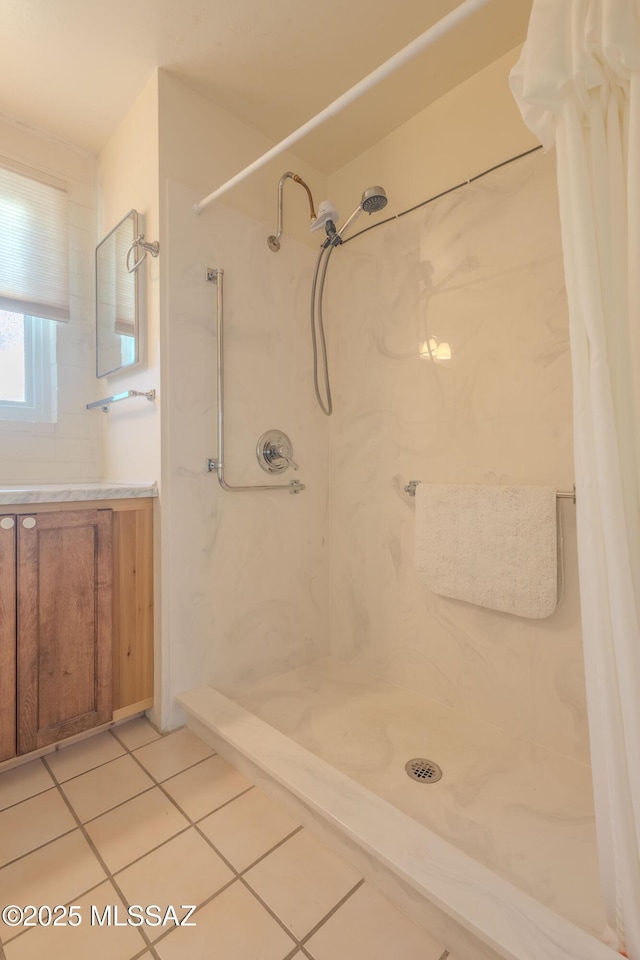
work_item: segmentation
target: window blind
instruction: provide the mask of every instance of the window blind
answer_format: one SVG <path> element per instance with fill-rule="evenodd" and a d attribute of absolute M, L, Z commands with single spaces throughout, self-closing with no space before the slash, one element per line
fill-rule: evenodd
<path fill-rule="evenodd" d="M 69 321 L 69 243 L 67 194 L 64 190 L 0 165 L 0 309 L 58 321 Z"/>

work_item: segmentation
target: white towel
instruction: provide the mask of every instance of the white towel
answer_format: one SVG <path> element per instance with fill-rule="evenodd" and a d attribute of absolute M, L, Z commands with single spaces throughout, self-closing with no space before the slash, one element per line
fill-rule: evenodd
<path fill-rule="evenodd" d="M 416 565 L 420 579 L 429 589 L 444 596 L 528 618 L 546 618 L 553 612 L 557 604 L 557 541 L 556 490 L 548 487 L 472 486 L 422 484 L 416 487 Z"/>

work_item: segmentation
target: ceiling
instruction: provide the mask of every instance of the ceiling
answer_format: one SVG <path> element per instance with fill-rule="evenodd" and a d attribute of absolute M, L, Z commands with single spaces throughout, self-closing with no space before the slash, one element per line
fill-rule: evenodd
<path fill-rule="evenodd" d="M 219 105 L 276 141 L 289 133 L 461 2 L 458 0 L 233 0 L 0 0 L 0 33 L 4 42 L 0 63 L 0 111 L 97 154 L 157 66 L 165 68 Z M 524 40 L 532 0 L 489 0 L 487 6 L 316 134 L 303 141 L 295 151 L 328 174 L 446 92 Z"/>

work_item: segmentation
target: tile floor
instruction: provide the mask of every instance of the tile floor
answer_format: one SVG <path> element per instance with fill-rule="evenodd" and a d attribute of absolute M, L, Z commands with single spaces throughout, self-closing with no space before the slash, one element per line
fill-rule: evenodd
<path fill-rule="evenodd" d="M 0 921 L 0 960 L 86 960 L 212 960 L 445 960 L 447 951 L 370 886 L 356 872 L 185 728 L 161 737 L 144 718 L 140 718 L 0 775 L 0 905 L 77 906 L 72 925 L 11 928 Z M 182 905 L 196 905 L 189 926 L 176 926 L 170 916 L 166 924 L 134 926 L 125 921 L 130 906 L 159 905 L 158 918 L 173 904 L 180 920 L 186 915 Z"/>

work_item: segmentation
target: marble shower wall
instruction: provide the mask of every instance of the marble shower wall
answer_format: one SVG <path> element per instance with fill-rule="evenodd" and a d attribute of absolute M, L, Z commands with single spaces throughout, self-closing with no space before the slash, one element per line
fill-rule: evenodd
<path fill-rule="evenodd" d="M 164 674 L 170 678 L 170 696 L 207 681 L 231 696 L 249 681 L 305 663 L 328 652 L 328 548 L 326 544 L 329 462 L 327 421 L 316 408 L 312 385 L 308 300 L 314 252 L 286 236 L 278 256 L 269 251 L 265 240 L 270 228 L 218 203 L 203 217 L 194 217 L 191 205 L 200 198 L 185 186 L 169 181 L 165 199 L 169 228 L 164 249 L 168 268 L 166 341 L 162 346 L 168 369 L 164 388 L 163 443 L 169 465 L 163 480 L 163 524 L 169 524 L 169 549 L 163 588 L 171 638 L 170 662 Z M 216 287 L 205 280 L 206 267 L 224 268 L 226 383 L 226 479 L 232 484 L 282 482 L 298 477 L 308 488 L 296 497 L 286 492 L 226 493 L 205 469 L 206 459 L 216 454 Z M 299 472 L 272 478 L 259 468 L 255 453 L 258 437 L 269 428 L 282 428 L 291 438 Z"/>
<path fill-rule="evenodd" d="M 566 500 L 559 505 L 564 544 L 564 596 L 553 616 L 541 621 L 523 619 L 436 596 L 416 582 L 414 567 L 414 503 L 402 489 L 411 478 L 435 483 L 548 484 L 571 491 L 573 483 L 571 380 L 567 318 L 555 183 L 555 156 L 536 153 L 350 243 L 333 256 L 326 288 L 335 411 L 331 426 L 331 640 L 333 655 L 572 758 L 589 761 L 579 614 L 574 504 Z M 451 360 L 420 358 L 419 345 L 433 337 L 450 345 Z"/>

